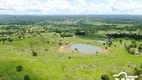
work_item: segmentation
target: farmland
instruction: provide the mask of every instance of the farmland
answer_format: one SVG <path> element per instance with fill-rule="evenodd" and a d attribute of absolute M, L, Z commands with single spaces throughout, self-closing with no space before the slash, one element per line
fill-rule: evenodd
<path fill-rule="evenodd" d="M 43 16 L 30 16 L 26 15 L 22 16 L 16 16 L 8 15 L 10 16 L 1 15 L 0 20 L 0 80 L 100 80 L 105 75 L 111 80 L 113 80 L 113 75 L 118 73 L 124 71 L 128 73 L 128 75 L 134 75 L 139 76 L 138 80 L 142 80 L 142 24 L 141 19 L 142 21 L 142 16 L 120 15 L 73 15 Z M 68 49 L 69 45 L 76 43 L 88 44 L 91 45 L 98 46 L 104 49 L 104 52 L 97 52 L 93 54 L 85 54 L 80 52 L 76 50 L 72 51 Z M 60 51 L 61 47 L 66 47 L 66 50 Z M 107 39 L 108 41 L 102 43 L 98 41 L 104 41 Z M 107 78 L 103 80 L 108 80 Z"/>

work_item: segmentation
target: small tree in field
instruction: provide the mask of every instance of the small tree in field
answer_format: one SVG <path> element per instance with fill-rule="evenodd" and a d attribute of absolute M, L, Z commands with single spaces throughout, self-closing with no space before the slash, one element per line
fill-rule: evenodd
<path fill-rule="evenodd" d="M 108 49 L 106 46 L 105 49 Z"/>
<path fill-rule="evenodd" d="M 140 45 L 138 48 L 139 53 L 140 52 L 142 52 L 142 47 Z"/>
<path fill-rule="evenodd" d="M 31 80 L 29 75 L 25 75 L 24 78 L 24 80 Z"/>
<path fill-rule="evenodd" d="M 32 52 L 33 56 L 37 56 L 38 53 L 33 50 Z"/>
<path fill-rule="evenodd" d="M 106 43 L 103 43 L 104 46 Z"/>
<path fill-rule="evenodd" d="M 122 40 L 120 40 L 120 44 L 122 44 Z"/>
<path fill-rule="evenodd" d="M 136 51 L 134 50 L 136 49 L 132 48 L 129 50 L 129 53 L 134 55 Z"/>
<path fill-rule="evenodd" d="M 110 48 L 112 44 L 112 42 L 109 42 L 108 45 Z"/>
<path fill-rule="evenodd" d="M 75 48 L 74 51 L 77 52 L 78 50 L 78 48 Z"/>
<path fill-rule="evenodd" d="M 21 65 L 20 65 L 16 67 L 16 71 L 20 72 L 21 71 L 23 70 L 23 66 Z"/>
<path fill-rule="evenodd" d="M 101 78 L 101 80 L 109 80 L 109 77 L 106 75 L 102 75 Z"/>

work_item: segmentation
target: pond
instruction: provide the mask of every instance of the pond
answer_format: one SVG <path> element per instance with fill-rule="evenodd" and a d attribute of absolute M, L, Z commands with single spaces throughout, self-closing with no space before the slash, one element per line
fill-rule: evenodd
<path fill-rule="evenodd" d="M 88 53 L 89 54 L 99 52 L 103 52 L 103 48 L 96 46 L 85 44 L 72 44 L 69 49 L 73 51 L 76 49 L 80 52 L 83 53 Z"/>

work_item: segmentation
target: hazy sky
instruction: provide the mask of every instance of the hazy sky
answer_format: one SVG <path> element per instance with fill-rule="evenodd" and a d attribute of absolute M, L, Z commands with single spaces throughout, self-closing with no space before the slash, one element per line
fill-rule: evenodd
<path fill-rule="evenodd" d="M 43 15 L 54 14 L 135 14 L 141 15 L 142 13 L 142 0 L 0 0 L 0 14 L 33 14 Z"/>

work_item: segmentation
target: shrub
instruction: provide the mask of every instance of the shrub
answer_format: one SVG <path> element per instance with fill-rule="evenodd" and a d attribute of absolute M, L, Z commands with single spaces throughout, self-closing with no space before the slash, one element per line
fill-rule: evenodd
<path fill-rule="evenodd" d="M 78 48 L 73 49 L 76 51 L 78 51 Z"/>
<path fill-rule="evenodd" d="M 16 67 L 16 71 L 20 72 L 21 71 L 23 70 L 23 66 L 21 65 L 20 65 Z"/>
<path fill-rule="evenodd" d="M 61 42 L 60 41 L 58 45 L 60 45 L 60 46 L 64 44 Z"/>
<path fill-rule="evenodd" d="M 49 49 L 45 49 L 45 51 L 49 51 Z"/>
<path fill-rule="evenodd" d="M 119 44 L 122 44 L 122 40 L 118 41 L 121 43 Z"/>
<path fill-rule="evenodd" d="M 109 42 L 108 45 L 110 48 L 112 44 L 112 42 Z"/>
<path fill-rule="evenodd" d="M 138 48 L 139 53 L 140 52 L 142 52 L 142 47 L 140 45 Z"/>
<path fill-rule="evenodd" d="M 109 77 L 106 75 L 102 75 L 101 78 L 101 80 L 109 80 Z"/>
<path fill-rule="evenodd" d="M 32 52 L 33 56 L 37 56 L 38 53 L 33 50 Z"/>
<path fill-rule="evenodd" d="M 50 44 L 50 41 L 47 41 L 48 44 Z"/>
<path fill-rule="evenodd" d="M 113 46 L 116 47 L 116 45 Z"/>
<path fill-rule="evenodd" d="M 103 43 L 104 46 L 106 43 Z"/>
<path fill-rule="evenodd" d="M 134 55 L 135 53 L 135 49 L 133 48 L 132 47 L 129 51 L 129 53 Z"/>
<path fill-rule="evenodd" d="M 134 74 L 138 76 L 140 76 L 142 74 L 142 70 L 138 69 L 139 68 L 134 68 Z"/>
<path fill-rule="evenodd" d="M 71 59 L 71 57 L 68 57 L 68 59 Z"/>
<path fill-rule="evenodd" d="M 24 78 L 24 80 L 31 80 L 29 75 L 25 75 Z"/>

